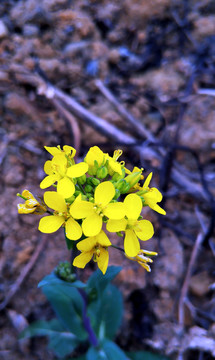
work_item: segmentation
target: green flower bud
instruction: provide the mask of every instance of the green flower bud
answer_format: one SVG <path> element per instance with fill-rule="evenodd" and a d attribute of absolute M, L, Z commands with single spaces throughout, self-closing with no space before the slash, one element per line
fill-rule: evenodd
<path fill-rule="evenodd" d="M 125 170 L 126 169 L 122 168 L 122 175 L 121 175 L 117 173 L 115 173 L 112 177 L 112 179 L 114 182 L 124 178 L 125 176 Z"/>
<path fill-rule="evenodd" d="M 93 187 L 90 185 L 86 185 L 85 188 L 85 192 L 88 193 L 92 193 L 93 191 Z M 92 197 L 92 194 L 91 195 Z"/>
<path fill-rule="evenodd" d="M 66 199 L 66 202 L 72 204 L 74 201 L 75 200 L 75 196 L 74 195 L 72 196 L 71 197 Z"/>
<path fill-rule="evenodd" d="M 76 197 L 82 192 L 80 190 L 76 190 L 74 194 L 75 198 Z"/>
<path fill-rule="evenodd" d="M 129 183 L 127 183 L 121 191 L 121 194 L 123 194 L 127 193 L 130 189 L 131 188 Z"/>
<path fill-rule="evenodd" d="M 121 194 L 124 188 L 127 184 L 125 180 L 126 179 L 120 179 L 116 184 L 115 186 L 117 190 L 118 189 L 120 192 Z"/>
<path fill-rule="evenodd" d="M 92 175 L 96 175 L 97 171 L 99 167 L 99 165 L 97 161 L 95 159 L 94 161 L 94 165 L 91 169 L 91 173 Z M 89 174 L 89 171 L 88 172 Z"/>
<path fill-rule="evenodd" d="M 130 188 L 132 188 L 134 185 L 138 183 L 141 177 L 141 175 L 142 171 L 138 171 L 140 172 L 135 172 L 130 174 L 125 178 L 126 182 L 130 184 Z"/>
<path fill-rule="evenodd" d="M 100 180 L 95 178 L 91 178 L 91 182 L 94 186 L 98 186 L 100 184 Z"/>
<path fill-rule="evenodd" d="M 92 179 L 94 179 L 94 177 L 87 177 L 86 182 L 86 184 L 91 185 L 92 185 Z"/>
<path fill-rule="evenodd" d="M 103 166 L 102 166 L 97 170 L 96 175 L 99 179 L 103 179 L 108 175 L 108 171 L 107 167 Z"/>
<path fill-rule="evenodd" d="M 91 198 L 92 197 L 92 193 L 87 192 L 86 195 L 87 199 Z"/>
<path fill-rule="evenodd" d="M 82 175 L 82 176 L 77 179 L 79 180 L 77 180 L 79 184 L 84 185 L 86 182 L 86 174 Z"/>
<path fill-rule="evenodd" d="M 115 193 L 116 191 L 114 198 L 112 199 L 117 200 L 118 198 L 121 194 L 119 190 L 117 189 L 115 189 Z"/>

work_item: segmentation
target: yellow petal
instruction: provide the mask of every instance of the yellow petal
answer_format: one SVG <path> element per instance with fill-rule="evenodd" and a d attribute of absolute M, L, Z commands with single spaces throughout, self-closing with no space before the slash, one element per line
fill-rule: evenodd
<path fill-rule="evenodd" d="M 109 159 L 109 165 L 112 171 L 113 170 L 115 172 L 116 172 L 121 175 L 122 175 L 122 168 L 120 164 L 120 163 L 117 162 L 110 158 Z"/>
<path fill-rule="evenodd" d="M 96 205 L 97 204 L 101 204 L 104 207 L 112 200 L 115 195 L 115 190 L 114 186 L 111 182 L 107 181 L 106 181 L 101 183 L 96 187 L 95 192 L 95 196 L 94 196 Z"/>
<path fill-rule="evenodd" d="M 35 199 L 28 199 L 30 200 L 26 200 L 25 205 L 26 203 L 26 206 L 30 208 L 34 208 L 35 206 L 39 205 L 39 202 Z"/>
<path fill-rule="evenodd" d="M 45 162 L 44 167 L 44 171 L 47 175 L 51 175 L 53 172 L 52 166 L 52 162 L 53 161 L 49 160 Z"/>
<path fill-rule="evenodd" d="M 80 268 L 84 268 L 86 265 L 91 259 L 93 255 L 93 251 L 91 252 L 84 252 L 79 255 L 74 259 L 73 264 L 75 266 Z"/>
<path fill-rule="evenodd" d="M 66 173 L 68 177 L 75 178 L 79 177 L 85 174 L 88 170 L 88 164 L 83 162 L 70 166 L 67 170 L 67 173 Z"/>
<path fill-rule="evenodd" d="M 149 186 L 149 184 L 151 180 L 153 173 L 151 172 L 147 177 L 143 185 L 143 188 L 148 188 Z"/>
<path fill-rule="evenodd" d="M 70 212 L 71 216 L 75 218 L 76 219 L 81 219 L 86 217 L 89 216 L 94 213 L 93 206 L 94 206 L 93 203 L 85 201 L 80 200 L 79 196 L 70 207 Z"/>
<path fill-rule="evenodd" d="M 146 203 L 150 203 L 150 201 L 155 203 L 160 202 L 161 202 L 163 197 L 160 191 L 156 188 L 151 188 L 148 192 L 143 195 L 144 199 L 145 199 Z"/>
<path fill-rule="evenodd" d="M 23 189 L 22 196 L 25 198 L 30 199 L 34 199 L 35 201 L 35 199 L 33 195 L 29 190 L 25 189 L 24 191 Z"/>
<path fill-rule="evenodd" d="M 82 233 L 82 229 L 79 223 L 72 218 L 69 218 L 66 222 L 65 229 L 66 235 L 68 239 L 73 240 L 77 240 L 81 237 Z"/>
<path fill-rule="evenodd" d="M 139 239 L 145 241 L 151 238 L 154 234 L 154 230 L 153 226 L 151 222 L 147 220 L 140 220 L 136 226 L 135 225 L 134 230 Z"/>
<path fill-rule="evenodd" d="M 29 208 L 25 206 L 27 205 L 23 204 L 17 204 L 18 213 L 21 214 L 28 214 L 32 213 L 37 209 L 33 208 Z"/>
<path fill-rule="evenodd" d="M 52 191 L 48 191 L 44 193 L 44 200 L 48 207 L 49 207 L 59 212 L 65 212 L 67 211 L 67 207 L 64 199 L 63 196 L 56 192 Z"/>
<path fill-rule="evenodd" d="M 44 189 L 51 186 L 52 185 L 57 181 L 58 177 L 55 175 L 49 175 L 45 177 L 40 184 L 40 188 L 43 189 Z"/>
<path fill-rule="evenodd" d="M 39 228 L 38 226 L 39 231 L 43 232 L 44 233 L 52 233 L 56 231 L 62 226 L 65 221 L 65 219 L 63 216 L 51 215 L 42 218 L 39 223 Z"/>
<path fill-rule="evenodd" d="M 58 181 L 57 188 L 57 192 L 65 198 L 69 198 L 70 197 L 74 194 L 75 190 L 75 186 L 74 184 L 69 178 L 65 177 Z"/>
<path fill-rule="evenodd" d="M 124 218 L 125 214 L 125 207 L 124 203 L 116 202 L 118 203 L 112 203 L 108 204 L 106 208 L 104 209 L 103 214 L 109 218 L 111 219 L 118 220 Z"/>
<path fill-rule="evenodd" d="M 102 217 L 98 215 L 95 213 L 94 213 L 88 217 L 83 221 L 82 225 L 83 233 L 87 236 L 94 236 L 98 234 L 101 230 L 102 226 Z"/>
<path fill-rule="evenodd" d="M 128 195 L 127 195 L 124 201 L 124 202 L 126 209 L 126 215 L 128 218 L 129 219 L 134 219 L 134 220 L 138 219 L 139 216 L 141 212 L 142 208 L 142 202 L 139 196 L 135 194 L 130 194 Z"/>
<path fill-rule="evenodd" d="M 67 160 L 65 155 L 64 153 L 60 153 L 60 154 L 55 155 L 52 160 L 52 165 L 56 170 L 56 171 L 60 173 L 62 177 L 65 173 L 67 164 Z"/>
<path fill-rule="evenodd" d="M 78 242 L 77 246 L 78 250 L 82 251 L 87 252 L 91 251 L 95 247 L 97 240 L 96 242 L 96 237 L 89 237 L 85 239 L 79 242 Z"/>
<path fill-rule="evenodd" d="M 157 204 L 155 204 L 152 208 L 153 210 L 163 215 L 166 215 L 166 211 Z"/>
<path fill-rule="evenodd" d="M 109 254 L 107 250 L 103 248 L 100 248 L 100 256 L 95 257 L 97 258 L 97 262 L 99 269 L 103 272 L 101 273 L 105 274 L 108 266 L 109 258 Z"/>
<path fill-rule="evenodd" d="M 124 231 L 126 227 L 127 223 L 127 220 L 126 219 L 122 219 L 120 220 L 110 220 L 107 222 L 106 229 L 110 232 L 115 232 Z"/>
<path fill-rule="evenodd" d="M 53 156 L 61 153 L 61 151 L 56 147 L 50 147 L 44 146 L 44 147 L 46 150 L 47 151 Z"/>
<path fill-rule="evenodd" d="M 66 155 L 70 155 L 70 153 L 72 158 L 75 156 L 76 152 L 76 151 L 73 147 L 66 145 L 63 146 L 63 151 L 64 151 Z"/>
<path fill-rule="evenodd" d="M 138 253 L 140 250 L 140 245 L 137 237 L 133 230 L 128 229 L 128 230 L 125 231 L 124 248 L 126 254 L 131 257 L 135 257 Z"/>
<path fill-rule="evenodd" d="M 96 146 L 90 148 L 85 158 L 85 162 L 90 166 L 94 166 L 94 162 L 95 160 L 97 161 L 99 166 L 102 164 L 104 158 L 104 154 L 100 148 Z"/>
<path fill-rule="evenodd" d="M 103 230 L 94 238 L 96 238 L 96 242 L 102 246 L 105 247 L 111 246 L 112 245 L 109 239 Z"/>

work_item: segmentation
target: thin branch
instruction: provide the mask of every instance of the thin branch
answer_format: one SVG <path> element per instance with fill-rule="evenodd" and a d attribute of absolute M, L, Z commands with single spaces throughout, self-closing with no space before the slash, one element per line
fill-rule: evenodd
<path fill-rule="evenodd" d="M 115 108 L 120 115 L 129 123 L 139 136 L 141 136 L 145 137 L 149 140 L 151 141 L 155 141 L 156 140 L 151 133 L 147 130 L 143 124 L 142 124 L 118 101 L 110 91 L 103 83 L 100 79 L 96 79 L 98 80 L 95 80 L 95 85 L 108 100 Z"/>
<path fill-rule="evenodd" d="M 45 238 L 43 238 L 38 244 L 32 256 L 29 261 L 22 270 L 19 276 L 16 281 L 11 287 L 4 300 L 0 305 L 0 311 L 4 309 L 17 292 L 26 278 L 29 273 L 32 269 L 36 262 L 38 258 L 44 249 L 47 239 Z"/>
<path fill-rule="evenodd" d="M 188 266 L 187 271 L 182 288 L 178 307 L 178 321 L 181 326 L 184 326 L 184 304 L 185 304 L 189 286 L 190 284 L 190 279 L 192 275 L 193 268 L 197 258 L 200 247 L 204 240 L 204 235 L 200 232 L 197 237 L 192 251 L 190 260 Z"/>

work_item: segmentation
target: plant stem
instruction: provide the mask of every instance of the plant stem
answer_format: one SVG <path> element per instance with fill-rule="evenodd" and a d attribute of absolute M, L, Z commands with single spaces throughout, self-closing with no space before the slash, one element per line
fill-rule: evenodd
<path fill-rule="evenodd" d="M 121 248 L 115 245 L 111 245 L 111 247 L 116 248 L 116 249 L 121 251 L 124 252 L 124 249 Z"/>
<path fill-rule="evenodd" d="M 87 315 L 87 297 L 86 292 L 82 289 L 78 289 L 79 292 L 82 297 L 84 305 L 83 308 L 82 316 L 83 322 L 84 327 L 88 334 L 88 339 L 91 345 L 92 345 L 95 347 L 97 347 L 99 344 L 97 337 L 91 325 L 89 317 Z"/>

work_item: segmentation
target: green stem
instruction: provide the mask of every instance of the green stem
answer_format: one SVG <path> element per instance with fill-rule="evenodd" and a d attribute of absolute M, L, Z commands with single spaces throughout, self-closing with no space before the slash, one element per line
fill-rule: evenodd
<path fill-rule="evenodd" d="M 116 250 L 121 250 L 119 251 L 125 252 L 124 249 L 121 248 L 115 245 L 111 245 L 111 247 L 118 249 Z"/>
<path fill-rule="evenodd" d="M 82 185 L 78 182 L 78 185 L 83 194 L 87 195 L 86 194 L 86 193 Z"/>

